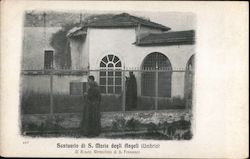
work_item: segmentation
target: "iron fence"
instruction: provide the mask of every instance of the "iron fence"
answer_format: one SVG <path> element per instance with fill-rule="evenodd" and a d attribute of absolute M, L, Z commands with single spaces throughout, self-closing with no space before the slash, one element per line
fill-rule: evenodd
<path fill-rule="evenodd" d="M 192 107 L 192 99 L 193 79 L 194 75 L 193 70 L 177 68 L 174 69 L 166 67 L 167 68 L 144 68 L 106 69 L 102 68 L 94 69 L 81 69 L 77 70 L 63 69 L 58 69 L 22 70 L 22 86 L 21 84 L 22 94 L 21 109 L 23 113 L 51 113 L 49 114 L 60 113 L 77 112 L 81 111 L 85 101 L 84 95 L 87 91 L 87 78 L 90 74 L 94 76 L 102 94 L 101 107 L 101 111 L 135 111 L 148 110 L 153 111 L 171 109 L 186 109 Z"/>

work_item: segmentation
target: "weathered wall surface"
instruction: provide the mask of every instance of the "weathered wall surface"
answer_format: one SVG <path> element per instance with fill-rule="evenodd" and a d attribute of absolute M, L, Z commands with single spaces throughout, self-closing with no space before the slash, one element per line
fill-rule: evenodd
<path fill-rule="evenodd" d="M 60 27 L 46 27 L 46 38 L 44 35 L 44 27 L 24 27 L 23 34 L 23 45 L 22 64 L 22 69 L 43 69 L 44 67 L 44 50 L 54 50 L 50 44 L 50 40 L 54 32 L 55 33 L 62 28 Z"/>
<path fill-rule="evenodd" d="M 49 93 L 50 91 L 50 76 L 48 75 L 37 75 L 33 76 L 29 75 L 30 76 L 26 75 L 27 76 L 22 76 L 21 86 L 22 90 L 23 93 L 30 92 L 45 93 Z M 80 76 L 66 75 L 60 76 L 54 75 L 53 78 L 53 93 L 68 94 L 69 96 L 70 90 L 70 82 L 77 81 L 87 81 L 86 76 Z"/>
<path fill-rule="evenodd" d="M 83 67 L 82 58 L 84 54 L 83 53 L 83 47 L 82 47 L 85 40 L 81 39 L 70 39 L 71 56 L 71 69 L 80 69 L 82 64 Z"/>
<path fill-rule="evenodd" d="M 88 56 L 89 58 L 88 50 L 89 44 L 88 40 L 89 36 L 88 35 L 84 36 L 84 35 L 80 38 L 69 38 L 70 42 L 71 52 L 71 69 L 77 70 L 80 69 L 84 69 L 88 68 L 89 61 Z"/>

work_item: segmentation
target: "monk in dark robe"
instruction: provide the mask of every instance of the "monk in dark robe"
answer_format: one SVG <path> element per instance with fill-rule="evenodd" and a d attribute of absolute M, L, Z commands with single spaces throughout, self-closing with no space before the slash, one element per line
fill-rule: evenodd
<path fill-rule="evenodd" d="M 127 79 L 126 82 L 126 110 L 132 110 L 136 109 L 137 105 L 137 86 L 136 79 L 133 73 L 134 72 L 129 72 L 130 77 L 129 78 L 125 78 Z"/>
<path fill-rule="evenodd" d="M 101 93 L 100 93 L 98 84 L 94 81 L 94 76 L 89 76 L 88 79 L 88 88 L 87 95 L 85 95 L 85 103 L 83 111 L 83 115 L 81 125 L 82 130 L 82 134 L 85 136 L 92 137 L 97 136 L 100 134 L 101 130 L 101 125 L 100 118 L 101 116 L 100 111 Z"/>

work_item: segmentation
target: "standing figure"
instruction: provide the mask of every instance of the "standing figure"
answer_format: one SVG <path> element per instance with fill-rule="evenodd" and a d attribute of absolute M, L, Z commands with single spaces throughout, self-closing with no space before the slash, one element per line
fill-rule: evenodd
<path fill-rule="evenodd" d="M 129 72 L 130 77 L 128 79 L 126 76 L 126 110 L 131 110 L 136 109 L 137 105 L 137 86 L 136 79 L 133 73 L 134 72 Z"/>
<path fill-rule="evenodd" d="M 92 137 L 97 136 L 100 134 L 101 130 L 101 122 L 100 120 L 101 116 L 100 111 L 101 93 L 100 93 L 98 84 L 94 81 L 94 76 L 89 76 L 88 79 L 88 88 L 87 95 L 84 96 L 85 101 L 84 104 L 83 115 L 81 125 L 82 130 L 82 134 L 85 136 Z"/>

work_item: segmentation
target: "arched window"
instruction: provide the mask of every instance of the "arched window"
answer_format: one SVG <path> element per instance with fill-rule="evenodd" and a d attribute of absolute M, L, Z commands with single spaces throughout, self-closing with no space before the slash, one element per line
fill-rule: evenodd
<path fill-rule="evenodd" d="M 167 70 L 169 71 L 162 72 L 158 72 L 158 81 L 156 81 L 157 75 L 155 71 L 149 72 L 142 72 L 141 85 L 142 83 L 142 95 L 145 96 L 155 96 L 156 94 L 156 87 L 158 87 L 158 97 L 171 97 L 171 92 L 172 68 L 171 64 L 168 58 L 164 55 L 161 53 L 155 52 L 146 56 L 146 57 L 143 62 L 142 67 L 143 70 L 154 70 L 158 69 L 163 70 Z"/>
<path fill-rule="evenodd" d="M 100 88 L 102 93 L 106 93 L 115 94 L 121 93 L 122 83 L 122 74 L 120 70 L 121 70 L 122 66 L 122 64 L 120 60 L 117 56 L 113 55 L 108 55 L 104 57 L 103 57 L 100 63 L 100 68 L 105 70 L 101 71 L 100 72 Z"/>
<path fill-rule="evenodd" d="M 189 59 L 186 65 L 185 81 L 185 97 L 186 99 L 190 99 L 191 101 L 192 97 L 193 87 L 194 71 L 194 55 L 192 55 Z"/>

